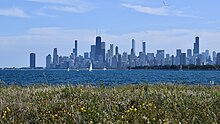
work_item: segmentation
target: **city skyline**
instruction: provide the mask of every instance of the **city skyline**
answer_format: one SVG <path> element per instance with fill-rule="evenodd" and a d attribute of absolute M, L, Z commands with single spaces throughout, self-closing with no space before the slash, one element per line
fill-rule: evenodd
<path fill-rule="evenodd" d="M 50 53 L 46 57 L 46 69 L 88 69 L 92 64 L 95 69 L 124 69 L 137 67 L 154 66 L 170 66 L 174 65 L 178 66 L 195 65 L 220 65 L 220 52 L 215 51 L 211 52 L 208 49 L 200 52 L 200 37 L 196 36 L 193 44 L 193 48 L 188 48 L 184 53 L 182 49 L 176 49 L 176 54 L 170 54 L 165 52 L 165 49 L 160 49 L 155 53 L 146 52 L 147 50 L 147 43 L 143 41 L 142 44 L 142 49 L 139 49 L 139 51 L 136 51 L 136 43 L 135 39 L 131 39 L 131 48 L 130 53 L 125 51 L 121 53 L 119 51 L 119 46 L 112 44 L 109 45 L 109 49 L 107 45 L 106 47 L 106 42 L 102 41 L 102 36 L 96 36 L 95 44 L 91 45 L 90 52 L 84 52 L 84 55 L 78 55 L 78 42 L 79 41 L 75 40 L 73 50 L 69 56 L 59 55 L 57 48 L 54 48 L 53 53 L 53 59 Z M 30 63 L 30 69 L 32 66 Z M 32 58 L 29 59 L 32 61 Z M 29 54 L 32 55 L 33 53 Z"/>
<path fill-rule="evenodd" d="M 176 49 L 182 49 L 184 53 L 188 48 L 192 48 L 195 35 L 201 37 L 200 51 L 204 51 L 207 49 L 215 51 L 220 51 L 217 44 L 219 44 L 220 28 L 220 17 L 216 16 L 218 14 L 220 2 L 218 0 L 208 1 L 202 1 L 196 0 L 192 1 L 188 0 L 184 1 L 160 0 L 127 0 L 105 1 L 97 0 L 93 1 L 83 0 L 27 0 L 15 1 L 10 0 L 6 1 L 1 1 L 0 10 L 0 17 L 1 21 L 0 26 L 0 56 L 1 58 L 0 67 L 23 67 L 29 65 L 29 53 L 33 52 L 37 54 L 37 62 L 38 66 L 45 66 L 45 57 L 47 53 L 51 53 L 53 48 L 58 48 L 61 55 L 68 55 L 72 50 L 72 43 L 76 38 L 79 42 L 78 45 L 79 47 L 78 54 L 84 55 L 82 53 L 90 48 L 90 44 L 94 44 L 95 38 L 98 29 L 107 47 L 110 43 L 119 46 L 119 52 L 125 51 L 130 52 L 131 45 L 130 40 L 135 38 L 137 48 L 141 48 L 142 41 L 147 41 L 147 52 L 155 52 L 159 49 L 166 49 L 165 53 L 175 54 Z"/>
<path fill-rule="evenodd" d="M 182 54 L 180 53 L 186 54 L 187 57 L 189 53 L 190 52 L 193 57 L 195 53 L 197 55 L 198 55 L 207 51 L 208 50 L 208 57 L 209 55 L 212 59 L 213 57 L 213 53 L 211 52 L 216 52 L 216 56 L 219 51 L 209 50 L 208 49 L 202 50 L 201 51 L 200 38 L 199 36 L 194 37 L 194 39 L 192 47 L 186 49 L 182 49 L 179 47 L 174 49 L 176 50 L 171 53 L 169 53 L 165 50 L 167 49 L 156 49 L 156 51 L 150 52 L 148 50 L 148 42 L 146 41 L 137 42 L 135 39 L 131 39 L 130 42 L 130 51 L 124 51 L 120 50 L 120 46 L 113 44 L 107 44 L 109 46 L 106 46 L 106 43 L 105 41 L 101 40 L 103 38 L 99 35 L 97 35 L 94 42 L 94 44 L 96 45 L 91 45 L 91 51 L 93 48 L 92 49 L 93 46 L 95 47 L 94 56 L 95 60 L 97 60 L 99 55 L 101 55 L 101 50 L 103 46 L 103 42 L 104 44 L 104 53 L 108 53 L 107 52 L 109 48 L 110 51 L 113 46 L 113 51 L 111 51 L 113 56 L 117 54 L 122 55 L 123 53 L 127 53 L 129 55 L 133 50 L 135 58 L 136 57 L 140 57 L 140 52 L 144 53 L 144 50 L 146 56 L 149 54 L 153 53 L 154 54 L 153 57 L 157 58 L 156 54 L 160 54 L 161 51 L 163 54 L 164 61 L 165 61 L 166 55 L 169 54 L 170 56 L 174 55 L 174 57 L 179 56 Z M 48 56 L 44 59 L 44 62 L 47 61 L 49 55 L 52 64 L 55 60 L 55 64 L 58 64 L 59 62 L 59 57 L 71 57 L 72 54 L 77 55 L 74 57 L 78 57 L 80 56 L 85 57 L 85 53 L 89 55 L 86 56 L 90 56 L 88 58 L 90 59 L 92 53 L 91 52 L 89 49 L 83 52 L 83 54 L 78 54 L 78 50 L 80 50 L 80 48 L 78 46 L 79 43 L 78 40 L 75 40 L 71 43 L 73 44 L 68 46 L 72 47 L 72 51 L 70 51 L 69 55 L 67 54 L 63 55 L 58 52 L 58 47 L 54 48 L 52 54 L 48 54 Z M 32 51 L 30 54 L 30 60 L 29 66 L 21 66 L 24 67 L 29 67 L 33 69 L 36 67 L 47 67 L 47 63 L 42 66 L 39 66 L 37 56 L 38 58 L 37 53 L 36 53 Z M 96 44 L 100 44 L 100 50 L 98 50 L 98 56 L 97 56 Z M 102 59 L 106 59 L 104 54 L 104 58 Z M 33 57 L 34 55 L 34 59 L 33 61 Z M 102 61 L 107 61 L 105 60 L 104 60 Z M 5 67 L 3 68 L 8 68 L 6 67 Z M 34 62 L 34 67 L 33 65 Z"/>

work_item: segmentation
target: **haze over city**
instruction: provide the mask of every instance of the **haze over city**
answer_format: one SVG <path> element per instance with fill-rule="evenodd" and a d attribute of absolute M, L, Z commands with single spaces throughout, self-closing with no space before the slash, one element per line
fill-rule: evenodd
<path fill-rule="evenodd" d="M 147 44 L 147 52 L 151 52 L 156 53 L 156 50 L 160 49 L 164 49 L 166 53 L 175 54 L 176 49 L 182 49 L 183 53 L 189 48 L 193 49 L 193 44 L 195 36 L 200 36 L 200 51 L 210 50 L 210 52 L 214 51 L 219 52 L 220 26 L 220 17 L 218 16 L 220 2 L 216 0 L 211 1 L 187 0 L 178 1 L 170 0 L 129 0 L 107 1 L 95 0 L 93 1 L 83 0 L 22 0 L 18 1 L 14 0 L 1 1 L 0 10 L 0 29 L 0 56 L 1 58 L 0 67 L 22 67 L 29 66 L 29 55 L 32 51 L 37 54 L 37 66 L 45 66 L 45 56 L 53 52 L 53 48 L 58 48 L 59 55 L 70 55 L 74 46 L 75 39 L 78 39 L 78 51 L 82 56 L 84 52 L 90 52 L 90 44 L 95 44 L 95 38 L 99 33 L 102 37 L 102 40 L 106 42 L 106 49 L 109 49 L 109 44 L 114 44 L 115 46 L 119 46 L 119 52 L 122 53 L 123 51 L 130 52 L 132 39 L 136 39 L 136 52 L 141 51 L 141 45 L 144 40 Z"/>

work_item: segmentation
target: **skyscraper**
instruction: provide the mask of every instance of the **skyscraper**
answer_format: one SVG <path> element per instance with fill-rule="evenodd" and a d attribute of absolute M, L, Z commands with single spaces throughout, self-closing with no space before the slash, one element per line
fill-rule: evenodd
<path fill-rule="evenodd" d="M 57 64 L 58 66 L 58 58 L 59 56 L 58 55 L 57 48 L 54 48 L 53 55 L 53 64 L 55 68 L 56 66 Z"/>
<path fill-rule="evenodd" d="M 121 68 L 122 61 L 122 57 L 119 53 L 118 56 L 117 68 Z"/>
<path fill-rule="evenodd" d="M 175 63 L 176 65 L 180 65 L 180 62 L 182 50 L 181 49 L 177 49 L 176 52 L 176 56 Z"/>
<path fill-rule="evenodd" d="M 193 52 L 193 56 L 200 54 L 199 53 L 199 37 L 197 37 L 199 36 L 195 37 L 195 40 Z"/>
<path fill-rule="evenodd" d="M 187 65 L 189 65 L 193 64 L 192 51 L 192 49 L 187 49 Z"/>
<path fill-rule="evenodd" d="M 180 65 L 186 65 L 186 53 L 181 53 L 180 60 Z"/>
<path fill-rule="evenodd" d="M 205 59 L 208 60 L 209 56 L 209 50 L 206 50 L 205 53 Z"/>
<path fill-rule="evenodd" d="M 157 50 L 156 58 L 157 64 L 158 65 L 164 65 L 164 61 L 165 51 L 163 50 Z"/>
<path fill-rule="evenodd" d="M 212 59 L 215 64 L 216 62 L 217 55 L 215 51 L 213 51 L 212 55 Z"/>
<path fill-rule="evenodd" d="M 126 67 L 127 66 L 128 58 L 128 54 L 125 52 L 123 52 L 122 59 L 122 67 Z"/>
<path fill-rule="evenodd" d="M 51 67 L 52 61 L 51 63 L 52 59 L 52 58 L 50 54 L 47 56 L 46 57 L 46 68 L 48 69 L 52 68 Z"/>
<path fill-rule="evenodd" d="M 143 42 L 142 45 L 142 51 L 145 57 L 146 53 L 146 42 Z"/>
<path fill-rule="evenodd" d="M 96 46 L 97 45 L 91 45 L 90 57 L 92 61 L 93 60 L 95 59 Z"/>
<path fill-rule="evenodd" d="M 79 41 L 75 40 L 75 49 L 74 47 L 73 52 L 75 55 L 76 58 L 78 55 L 78 50 L 77 46 L 78 48 L 78 43 L 77 42 Z"/>
<path fill-rule="evenodd" d="M 101 54 L 103 58 L 103 62 L 105 62 L 105 42 L 101 42 Z"/>
<path fill-rule="evenodd" d="M 35 69 L 36 67 L 36 54 L 35 53 L 31 53 L 30 56 L 30 67 L 31 69 Z"/>
<path fill-rule="evenodd" d="M 181 49 L 177 49 L 176 52 L 176 56 L 181 56 L 182 50 Z"/>
<path fill-rule="evenodd" d="M 150 66 L 153 66 L 155 64 L 154 61 L 155 60 L 154 53 L 147 53 L 147 59 Z"/>
<path fill-rule="evenodd" d="M 191 49 L 187 49 L 187 57 L 190 58 L 192 57 L 192 50 Z"/>
<path fill-rule="evenodd" d="M 96 45 L 95 52 L 96 60 L 98 60 L 100 55 L 101 55 L 101 38 L 102 37 L 98 36 L 96 38 Z"/>
<path fill-rule="evenodd" d="M 110 57 L 113 57 L 114 53 L 114 48 L 113 44 L 110 44 Z"/>
<path fill-rule="evenodd" d="M 216 64 L 216 65 L 220 65 L 220 53 L 217 53 Z"/>
<path fill-rule="evenodd" d="M 118 50 L 118 46 L 116 46 L 115 49 L 115 55 L 118 55 L 119 54 Z"/>
<path fill-rule="evenodd" d="M 132 39 L 132 47 L 134 54 L 136 52 L 135 49 L 135 41 L 136 40 Z"/>

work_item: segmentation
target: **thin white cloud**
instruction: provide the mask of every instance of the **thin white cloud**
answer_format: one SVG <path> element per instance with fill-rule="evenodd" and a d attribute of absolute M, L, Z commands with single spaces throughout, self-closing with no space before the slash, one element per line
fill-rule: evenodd
<path fill-rule="evenodd" d="M 147 6 L 135 5 L 124 3 L 122 4 L 121 5 L 121 6 L 131 9 L 135 10 L 135 11 L 148 14 L 152 15 L 165 16 L 177 16 L 182 17 L 197 18 L 201 18 L 196 16 L 190 15 L 188 15 L 184 13 L 184 11 L 172 9 L 171 8 L 166 6 L 158 7 L 151 7 Z"/>
<path fill-rule="evenodd" d="M 43 15 L 41 16 L 50 15 L 45 13 L 47 10 L 51 10 L 64 12 L 75 13 L 83 13 L 91 10 L 92 8 L 93 10 L 93 5 L 92 7 L 91 3 L 90 3 L 85 0 L 28 0 L 26 1 L 33 2 L 41 3 L 45 4 L 41 9 L 40 8 L 41 12 L 37 14 L 39 15 Z M 42 11 L 43 10 L 45 11 Z"/>
<path fill-rule="evenodd" d="M 25 11 L 19 8 L 13 7 L 12 8 L 0 9 L 0 15 L 3 16 L 18 17 L 22 18 L 26 18 L 31 17 L 29 15 L 24 12 Z"/>
<path fill-rule="evenodd" d="M 149 14 L 154 15 L 164 15 L 162 16 L 167 15 L 169 14 L 167 13 L 169 13 L 165 7 L 155 8 L 145 6 L 137 5 L 125 4 L 121 4 L 122 6 L 130 9 L 134 9 L 136 11 Z"/>
<path fill-rule="evenodd" d="M 66 12 L 75 13 L 81 13 L 85 12 L 89 10 L 89 7 L 83 6 L 51 6 L 46 8 L 53 10 Z"/>
<path fill-rule="evenodd" d="M 69 4 L 74 3 L 79 1 L 81 0 L 26 0 L 32 2 L 46 3 L 59 4 Z"/>
<path fill-rule="evenodd" d="M 54 18 L 58 16 L 48 14 L 42 11 L 37 11 L 35 14 L 39 16 L 41 16 L 53 18 Z"/>

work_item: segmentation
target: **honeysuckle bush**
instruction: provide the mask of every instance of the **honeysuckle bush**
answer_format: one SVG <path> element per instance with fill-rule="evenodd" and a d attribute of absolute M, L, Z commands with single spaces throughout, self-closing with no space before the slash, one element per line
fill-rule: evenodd
<path fill-rule="evenodd" d="M 29 86 L 25 87 L 17 86 L 0 86 L 0 122 L 3 123 L 186 123 L 220 123 L 220 86 L 207 86 L 185 85 L 163 84 L 151 85 L 141 84 L 139 85 L 129 85 L 110 87 L 98 86 L 82 86 L 62 85 L 50 86 L 46 85 L 42 86 Z"/>

